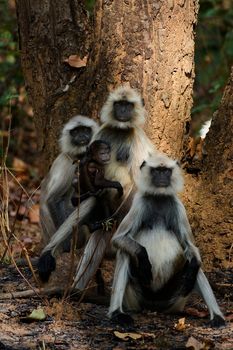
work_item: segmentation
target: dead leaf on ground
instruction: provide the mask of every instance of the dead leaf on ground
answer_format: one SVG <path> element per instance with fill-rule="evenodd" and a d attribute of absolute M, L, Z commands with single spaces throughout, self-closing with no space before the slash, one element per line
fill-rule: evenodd
<path fill-rule="evenodd" d="M 66 59 L 63 61 L 67 63 L 72 67 L 78 68 L 85 67 L 87 63 L 87 60 L 88 56 L 86 56 L 82 59 L 81 60 L 80 56 L 76 55 L 71 55 Z"/>
<path fill-rule="evenodd" d="M 181 331 L 185 330 L 189 325 L 190 327 L 190 324 L 186 324 L 185 322 L 185 318 L 180 318 L 182 319 L 179 319 L 177 324 L 175 324 L 174 328 L 179 331 Z"/>
<path fill-rule="evenodd" d="M 191 350 L 199 350 L 203 349 L 203 344 L 193 337 L 191 336 L 188 340 L 185 346 L 187 348 Z"/>
<path fill-rule="evenodd" d="M 226 320 L 230 322 L 233 321 L 233 313 L 231 313 L 225 316 Z"/>
<path fill-rule="evenodd" d="M 16 157 L 14 157 L 12 164 L 12 166 L 14 170 L 14 171 L 21 172 L 27 172 L 29 168 L 29 165 L 27 164 L 22 160 Z"/>
<path fill-rule="evenodd" d="M 31 323 L 29 322 L 38 321 L 42 321 L 46 319 L 46 315 L 43 309 L 41 308 L 37 308 L 39 309 L 34 309 L 29 316 L 23 317 L 21 319 L 22 322 Z"/>
<path fill-rule="evenodd" d="M 34 204 L 36 205 L 31 206 L 28 213 L 28 216 L 31 223 L 37 223 L 35 224 L 39 223 L 39 206 L 38 204 Z"/>
<path fill-rule="evenodd" d="M 114 331 L 114 335 L 118 338 L 122 340 L 127 341 L 131 339 L 136 340 L 137 340 L 142 338 L 142 335 L 137 333 L 132 333 L 130 332 L 124 333 L 116 331 Z"/>

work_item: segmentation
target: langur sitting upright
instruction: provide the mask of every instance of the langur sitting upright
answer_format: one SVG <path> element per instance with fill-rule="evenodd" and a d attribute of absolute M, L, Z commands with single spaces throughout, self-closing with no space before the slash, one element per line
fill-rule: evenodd
<path fill-rule="evenodd" d="M 225 324 L 223 315 L 220 310 L 208 281 L 200 266 L 201 260 L 198 248 L 195 246 L 185 209 L 177 194 L 182 188 L 183 181 L 178 164 L 163 154 L 157 154 L 142 163 L 137 183 L 138 190 L 134 198 L 132 206 L 128 214 L 120 225 L 112 240 L 113 245 L 118 249 L 109 314 L 113 321 L 125 324 L 134 322 L 128 313 L 140 311 L 144 308 L 153 310 L 170 312 L 182 310 L 189 295 L 194 288 L 200 293 L 208 307 L 212 326 L 221 326 Z"/>
<path fill-rule="evenodd" d="M 126 196 L 126 189 L 131 187 L 134 183 L 135 177 L 137 175 L 139 167 L 142 162 L 148 155 L 154 151 L 154 147 L 142 128 L 145 122 L 146 113 L 141 96 L 137 91 L 124 85 L 119 87 L 110 93 L 101 111 L 101 121 L 103 124 L 94 136 L 95 141 L 96 140 L 100 139 L 109 143 L 112 151 L 111 156 L 111 160 L 105 170 L 106 174 L 106 178 L 120 182 L 124 189 L 124 193 Z"/>
<path fill-rule="evenodd" d="M 55 159 L 49 172 L 44 179 L 41 186 L 40 213 L 40 221 L 42 229 L 42 234 L 44 242 L 47 243 L 56 231 L 75 208 L 71 204 L 71 198 L 73 191 L 72 182 L 76 168 L 75 159 L 81 159 L 85 155 L 86 149 L 91 140 L 93 134 L 97 131 L 98 127 L 97 123 L 93 120 L 84 116 L 79 115 L 70 119 L 65 125 L 62 131 L 60 142 L 61 152 L 56 159 Z"/>
<path fill-rule="evenodd" d="M 146 135 L 142 128 L 145 121 L 146 112 L 140 95 L 132 88 L 125 86 L 120 86 L 109 95 L 101 111 L 101 121 L 103 124 L 99 130 L 94 134 L 94 140 L 100 140 L 105 141 L 111 146 L 111 160 L 105 167 L 105 178 L 109 180 L 119 182 L 123 188 L 123 196 L 119 198 L 118 194 L 115 190 L 107 189 L 108 193 L 108 202 L 111 216 L 113 214 L 119 223 L 129 210 L 134 193 L 134 181 L 140 165 L 145 158 L 154 151 L 154 147 Z M 92 212 L 93 208 L 98 208 L 98 202 L 96 198 L 90 197 L 80 204 L 79 217 L 78 216 L 78 209 L 71 214 L 59 229 L 54 237 L 50 241 L 43 251 L 50 260 L 55 256 L 56 252 L 59 247 L 69 235 L 72 230 L 72 227 L 83 222 L 88 215 Z M 97 250 L 100 232 L 95 232 L 91 236 L 85 249 L 82 262 L 78 269 L 75 281 L 80 280 L 80 276 L 86 277 L 81 287 L 86 286 L 94 270 L 102 259 L 109 239 L 109 233 L 102 236 L 102 242 Z M 78 283 L 76 288 L 80 289 Z M 92 265 L 95 265 L 94 269 Z"/>

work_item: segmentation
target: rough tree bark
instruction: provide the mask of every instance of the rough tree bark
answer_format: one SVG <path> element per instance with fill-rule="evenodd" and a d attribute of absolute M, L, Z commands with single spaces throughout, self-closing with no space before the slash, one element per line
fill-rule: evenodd
<path fill-rule="evenodd" d="M 192 103 L 192 92 L 194 73 L 193 64 L 194 42 L 194 30 L 197 14 L 197 0 L 161 1 L 121 0 L 113 1 L 96 0 L 93 22 L 89 21 L 81 2 L 77 0 L 53 1 L 35 1 L 17 0 L 17 7 L 23 69 L 30 99 L 35 113 L 35 121 L 39 133 L 40 147 L 50 163 L 54 156 L 54 141 L 59 133 L 61 124 L 75 113 L 85 114 L 96 118 L 106 97 L 108 90 L 123 82 L 128 82 L 142 92 L 149 115 L 147 132 L 157 147 L 175 156 L 181 156 L 186 125 L 189 120 Z M 84 58 L 89 49 L 87 67 L 80 69 L 74 69 L 64 64 L 63 60 L 71 54 L 76 54 Z M 67 92 L 62 91 L 74 73 L 77 79 L 69 88 Z M 94 33 L 90 43 L 89 36 L 92 29 Z"/>
<path fill-rule="evenodd" d="M 186 203 L 189 208 L 189 212 L 193 228 L 198 244 L 201 249 L 206 268 L 211 268 L 214 266 L 228 268 L 233 267 L 233 244 L 232 240 L 233 224 L 233 185 L 233 145 L 232 141 L 233 137 L 233 104 L 232 100 L 233 92 L 233 66 L 228 84 L 225 89 L 219 109 L 214 114 L 210 130 L 205 140 L 205 150 L 206 156 L 203 161 L 202 170 L 200 177 L 187 177 L 186 186 Z"/>
<path fill-rule="evenodd" d="M 72 84 L 73 79 L 77 79 L 82 72 L 82 68 L 78 70 L 71 67 L 64 62 L 71 54 L 77 54 L 82 58 L 86 56 L 89 49 L 90 33 L 91 28 L 87 14 L 82 1 L 68 0 L 61 1 L 57 0 L 52 1 L 48 0 L 41 1 L 17 0 L 16 3 L 19 33 L 19 46 L 21 53 L 21 63 L 24 75 L 26 87 L 31 105 L 33 107 L 35 123 L 38 135 L 38 145 L 39 149 L 45 157 L 45 164 L 48 166 L 54 158 L 57 148 L 57 137 L 64 121 L 75 113 L 74 104 L 70 92 L 67 85 Z"/>

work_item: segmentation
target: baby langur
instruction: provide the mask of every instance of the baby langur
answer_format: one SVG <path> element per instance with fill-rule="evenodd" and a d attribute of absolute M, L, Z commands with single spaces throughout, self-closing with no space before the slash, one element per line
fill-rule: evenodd
<path fill-rule="evenodd" d="M 61 152 L 57 158 L 55 159 L 49 172 L 44 179 L 41 186 L 40 213 L 40 221 L 42 229 L 42 234 L 44 242 L 47 243 L 56 231 L 75 208 L 71 205 L 71 196 L 73 192 L 72 181 L 75 173 L 76 165 L 73 163 L 75 159 L 81 159 L 85 155 L 86 149 L 93 135 L 97 131 L 98 127 L 96 122 L 90 118 L 79 115 L 69 120 L 65 125 L 62 131 L 60 142 Z"/>
<path fill-rule="evenodd" d="M 206 277 L 201 268 L 201 259 L 197 247 L 195 246 L 185 209 L 177 194 L 182 188 L 183 181 L 178 164 L 163 154 L 157 154 L 142 163 L 139 177 L 137 183 L 138 190 L 136 194 L 131 208 L 128 214 L 122 222 L 112 240 L 113 245 L 118 249 L 109 314 L 113 321 L 126 324 L 134 321 L 128 313 L 137 312 L 144 308 L 158 311 L 173 312 L 182 310 L 190 293 L 195 290 L 200 293 L 208 307 L 212 326 L 221 326 L 225 324 L 224 317 L 220 310 L 212 290 Z"/>
<path fill-rule="evenodd" d="M 83 200 L 87 198 L 92 195 L 96 195 L 100 194 L 103 189 L 108 188 L 113 188 L 117 189 L 120 198 L 123 194 L 123 189 L 120 183 L 116 181 L 112 181 L 105 179 L 105 166 L 110 162 L 111 156 L 111 151 L 110 146 L 107 142 L 100 140 L 96 140 L 91 143 L 87 150 L 86 156 L 82 160 L 79 167 L 79 175 L 74 178 L 73 182 L 72 182 L 76 192 L 71 199 L 73 205 L 76 206 Z M 110 215 L 106 215 L 106 217 Z"/>

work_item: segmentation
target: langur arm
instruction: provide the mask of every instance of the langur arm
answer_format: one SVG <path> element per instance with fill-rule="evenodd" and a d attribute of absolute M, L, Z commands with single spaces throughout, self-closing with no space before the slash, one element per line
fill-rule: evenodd
<path fill-rule="evenodd" d="M 131 208 L 130 212 L 128 213 L 119 226 L 116 232 L 113 237 L 112 242 L 113 245 L 118 249 L 126 253 L 131 256 L 134 256 L 137 250 L 140 246 L 140 244 L 134 240 L 132 236 L 134 232 L 133 223 L 135 219 L 135 212 L 134 208 Z"/>
<path fill-rule="evenodd" d="M 121 185 L 118 181 L 113 181 L 105 179 L 102 172 L 96 174 L 94 183 L 95 187 L 104 189 L 105 188 L 112 188 L 117 189 L 120 197 L 123 195 L 123 189 Z"/>
<path fill-rule="evenodd" d="M 176 233 L 179 241 L 184 251 L 185 256 L 190 262 L 194 255 L 196 257 L 199 263 L 201 263 L 201 259 L 200 254 L 198 249 L 195 245 L 194 240 L 189 222 L 188 218 L 187 217 L 186 211 L 181 201 L 179 199 L 178 204 L 178 225 L 179 225 L 178 229 Z"/>
<path fill-rule="evenodd" d="M 53 220 L 56 227 L 57 228 L 63 223 L 67 216 L 66 210 L 66 206 L 65 197 L 69 192 L 70 190 L 75 169 L 75 165 L 73 164 L 71 159 L 67 158 L 67 155 L 61 154 L 54 162 L 50 171 L 49 175 L 49 180 L 45 190 L 46 190 L 47 194 L 45 192 L 47 205 L 50 212 Z"/>
<path fill-rule="evenodd" d="M 145 248 L 135 240 L 133 237 L 136 232 L 138 227 L 140 223 L 140 216 L 139 209 L 140 207 L 135 200 L 132 205 L 131 209 L 121 223 L 118 229 L 113 237 L 112 242 L 115 247 L 121 251 L 129 255 L 133 262 L 135 262 L 137 266 L 141 260 L 147 260 L 148 256 Z"/>

